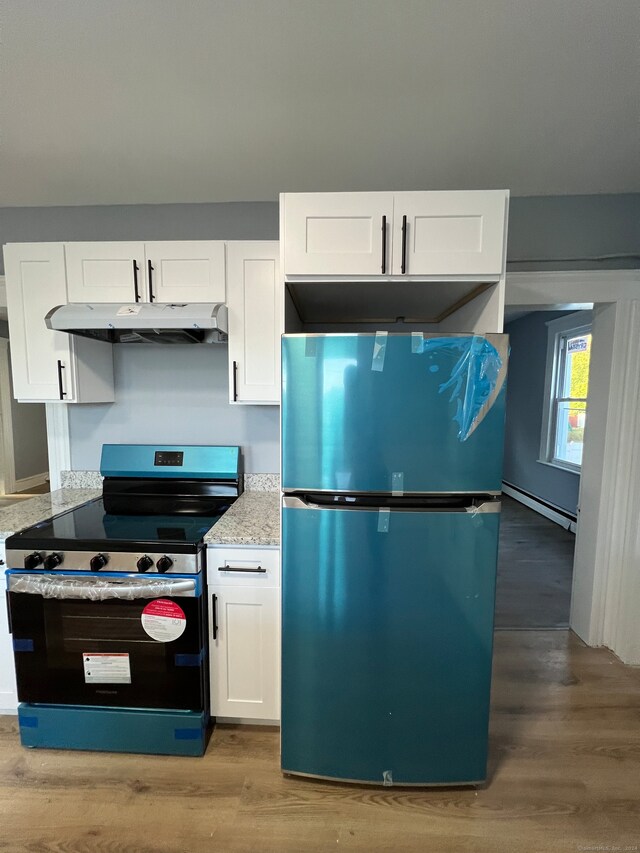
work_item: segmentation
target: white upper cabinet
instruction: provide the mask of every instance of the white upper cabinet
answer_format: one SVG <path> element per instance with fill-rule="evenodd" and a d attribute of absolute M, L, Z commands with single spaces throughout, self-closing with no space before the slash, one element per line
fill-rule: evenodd
<path fill-rule="evenodd" d="M 9 244 L 4 247 L 8 315 L 11 345 L 14 394 L 17 399 L 24 402 L 112 402 L 114 397 L 112 346 L 106 343 L 73 337 L 63 332 L 52 331 L 46 327 L 45 317 L 51 309 L 67 302 L 64 244 L 58 243 L 30 243 L 26 244 Z"/>
<path fill-rule="evenodd" d="M 228 275 L 227 280 L 227 298 L 229 334 L 230 403 L 278 404 L 280 397 L 280 360 L 281 310 L 278 242 L 231 242 L 227 244 Z"/>
<path fill-rule="evenodd" d="M 488 276 L 498 278 L 501 274 L 503 266 L 505 223 L 507 194 L 503 191 L 463 192 L 407 192 L 394 194 L 393 255 L 392 274 L 414 276 Z"/>
<path fill-rule="evenodd" d="M 225 302 L 225 243 L 220 241 L 164 241 L 145 243 L 147 290 L 149 301 L 166 302 Z"/>
<path fill-rule="evenodd" d="M 133 242 L 66 243 L 66 254 L 69 302 L 105 302 L 116 303 L 139 302 L 225 302 L 225 243 L 218 241 L 158 241 L 145 243 Z"/>
<path fill-rule="evenodd" d="M 138 301 L 148 301 L 146 295 L 145 244 L 136 242 L 81 242 L 65 244 L 69 302 L 101 302 L 124 303 Z"/>
<path fill-rule="evenodd" d="M 288 276 L 380 275 L 388 271 L 390 240 L 388 236 L 393 214 L 393 193 L 303 193 L 281 195 L 281 239 L 284 245 L 284 272 Z"/>
<path fill-rule="evenodd" d="M 311 277 L 342 277 L 373 278 L 386 276 L 401 277 L 473 277 L 487 281 L 497 280 L 503 274 L 508 191 L 444 192 L 350 193 L 282 194 L 281 199 L 281 238 L 283 242 L 284 273 L 286 278 Z"/>

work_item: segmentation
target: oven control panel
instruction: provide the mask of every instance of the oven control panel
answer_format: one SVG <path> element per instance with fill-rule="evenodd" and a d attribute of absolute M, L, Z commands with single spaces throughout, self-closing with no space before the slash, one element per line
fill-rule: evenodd
<path fill-rule="evenodd" d="M 25 551 L 8 549 L 6 556 L 7 568 L 43 571 L 60 571 L 125 572 L 129 573 L 136 572 L 150 574 L 194 574 L 203 570 L 205 549 L 196 554 L 112 552 L 72 551 L 65 552 L 57 551 Z"/>

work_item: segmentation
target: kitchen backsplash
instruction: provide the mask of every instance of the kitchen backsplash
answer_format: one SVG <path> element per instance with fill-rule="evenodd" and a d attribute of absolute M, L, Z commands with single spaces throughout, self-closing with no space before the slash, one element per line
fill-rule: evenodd
<path fill-rule="evenodd" d="M 61 473 L 61 488 L 102 488 L 102 483 L 103 479 L 99 471 L 81 470 L 63 470 Z"/>
<path fill-rule="evenodd" d="M 81 470 L 63 470 L 61 474 L 61 488 L 102 488 L 102 478 L 99 471 Z M 244 486 L 246 491 L 260 491 L 264 492 L 279 491 L 280 485 L 280 476 L 276 473 L 246 473 L 244 477 Z"/>
<path fill-rule="evenodd" d="M 280 490 L 280 475 L 276 473 L 246 473 L 244 476 L 244 487 L 246 491 L 253 491 L 274 492 Z"/>

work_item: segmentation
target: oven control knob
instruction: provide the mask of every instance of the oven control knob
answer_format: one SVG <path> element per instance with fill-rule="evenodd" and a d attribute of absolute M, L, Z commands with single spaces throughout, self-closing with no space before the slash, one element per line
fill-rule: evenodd
<path fill-rule="evenodd" d="M 139 572 L 146 572 L 152 567 L 154 563 L 152 558 L 147 555 L 145 555 L 138 560 L 136 565 Z"/>
<path fill-rule="evenodd" d="M 163 573 L 167 572 L 171 568 L 173 564 L 173 560 L 169 557 L 165 555 L 157 561 L 156 565 L 158 572 Z"/>
<path fill-rule="evenodd" d="M 44 562 L 44 568 L 48 570 L 54 569 L 58 566 L 63 562 L 63 555 L 59 553 L 54 552 L 45 557 Z"/>
<path fill-rule="evenodd" d="M 99 571 L 107 564 L 108 560 L 106 556 L 102 554 L 98 554 L 90 560 L 90 569 L 95 572 Z"/>
<path fill-rule="evenodd" d="M 28 555 L 24 559 L 24 567 L 27 569 L 34 569 L 38 567 L 43 561 L 42 555 L 38 552 L 34 552 Z"/>

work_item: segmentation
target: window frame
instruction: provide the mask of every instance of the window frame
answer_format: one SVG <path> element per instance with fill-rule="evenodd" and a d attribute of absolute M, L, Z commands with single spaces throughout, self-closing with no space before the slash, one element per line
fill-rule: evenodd
<path fill-rule="evenodd" d="M 557 391 L 564 377 L 566 351 L 562 346 L 562 341 L 583 334 L 592 334 L 592 311 L 581 311 L 546 322 L 548 332 L 545 377 L 545 387 L 540 448 L 538 462 L 565 471 L 580 475 L 582 469 L 580 465 L 555 458 L 557 419 L 557 415 L 560 402 L 578 398 L 559 397 Z"/>

